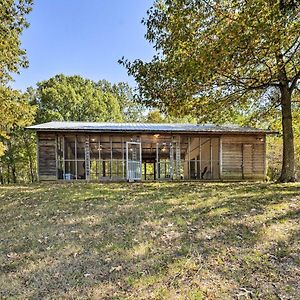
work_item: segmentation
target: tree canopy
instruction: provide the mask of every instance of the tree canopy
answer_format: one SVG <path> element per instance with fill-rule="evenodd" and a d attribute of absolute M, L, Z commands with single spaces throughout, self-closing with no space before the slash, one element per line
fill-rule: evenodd
<path fill-rule="evenodd" d="M 36 89 L 31 88 L 27 90 L 28 95 L 31 99 L 31 103 L 38 107 L 36 122 L 39 123 L 56 120 L 83 121 L 114 121 L 119 122 L 125 120 L 129 120 L 140 112 L 136 109 L 132 97 L 131 90 L 128 85 L 121 83 L 113 85 L 104 80 L 97 82 L 78 76 L 67 76 L 60 74 L 49 79 L 38 83 Z"/>
<path fill-rule="evenodd" d="M 171 114 L 191 114 L 197 116 L 200 121 L 210 119 L 223 121 L 236 115 L 255 110 L 267 110 L 277 105 L 281 106 L 284 150 L 283 156 L 282 181 L 294 180 L 294 154 L 291 102 L 294 91 L 298 88 L 300 57 L 300 27 L 299 2 L 290 0 L 252 0 L 248 1 L 208 0 L 204 1 L 194 0 L 158 0 L 148 12 L 148 18 L 143 21 L 147 28 L 146 38 L 153 44 L 157 52 L 152 61 L 146 62 L 139 60 L 131 62 L 125 60 L 121 61 L 127 68 L 130 75 L 134 76 L 139 86 L 140 96 L 147 105 L 155 106 Z M 277 91 L 281 97 L 271 97 Z"/>
<path fill-rule="evenodd" d="M 17 1 L 9 0 L 2 0 L 0 4 L 0 156 L 4 154 L 5 144 L 3 141 L 9 138 L 10 133 L 14 128 L 28 125 L 33 120 L 34 108 L 28 105 L 21 93 L 8 87 L 8 83 L 12 78 L 12 74 L 18 72 L 20 67 L 27 67 L 28 63 L 26 57 L 26 53 L 24 49 L 21 49 L 21 45 L 20 36 L 25 28 L 29 26 L 25 16 L 31 11 L 32 5 L 32 0 L 21 0 Z"/>
<path fill-rule="evenodd" d="M 1 0 L 0 7 L 0 79 L 0 84 L 4 84 L 12 79 L 11 74 L 18 72 L 20 67 L 26 67 L 28 63 L 26 56 L 26 51 L 21 48 L 21 42 L 19 38 L 25 28 L 27 28 L 29 25 L 26 19 L 27 14 L 31 11 L 32 7 L 32 0 Z"/>

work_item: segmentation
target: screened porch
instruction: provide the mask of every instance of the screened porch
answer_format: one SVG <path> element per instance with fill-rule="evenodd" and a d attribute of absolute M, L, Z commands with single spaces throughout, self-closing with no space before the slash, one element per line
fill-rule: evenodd
<path fill-rule="evenodd" d="M 144 180 L 218 180 L 220 176 L 219 158 L 220 160 L 220 141 L 219 137 L 215 137 L 195 135 L 187 136 L 183 135 L 159 134 L 126 135 L 92 134 L 57 134 L 56 150 L 57 179 L 62 180 L 118 181 L 125 180 L 131 181 Z"/>

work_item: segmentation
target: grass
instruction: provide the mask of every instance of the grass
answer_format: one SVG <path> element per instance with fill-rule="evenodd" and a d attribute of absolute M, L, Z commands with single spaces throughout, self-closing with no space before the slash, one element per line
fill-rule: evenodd
<path fill-rule="evenodd" d="M 7 299 L 238 299 L 300 299 L 300 184 L 232 183 L 204 183 L 76 184 L 40 184 L 24 186 L 5 186 L 0 188 L 0 298 Z"/>

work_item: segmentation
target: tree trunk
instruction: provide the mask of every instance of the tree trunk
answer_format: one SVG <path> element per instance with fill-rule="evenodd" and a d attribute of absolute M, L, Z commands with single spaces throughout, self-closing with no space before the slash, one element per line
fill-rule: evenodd
<path fill-rule="evenodd" d="M 280 87 L 281 97 L 281 107 L 282 119 L 283 141 L 283 155 L 281 175 L 278 181 L 281 182 L 293 182 L 296 180 L 295 175 L 295 169 L 294 146 L 293 128 L 292 119 L 291 95 L 291 93 L 289 90 L 288 84 Z"/>
<path fill-rule="evenodd" d="M 3 185 L 4 185 L 4 184 L 3 169 L 1 165 L 0 168 L 0 184 Z"/>
<path fill-rule="evenodd" d="M 7 167 L 7 182 L 9 185 L 10 181 L 10 166 L 8 162 Z"/>
<path fill-rule="evenodd" d="M 13 183 L 17 183 L 16 171 L 16 167 L 14 161 L 11 168 L 12 172 L 12 179 Z"/>
<path fill-rule="evenodd" d="M 27 138 L 23 132 L 23 138 L 26 149 L 27 154 L 28 158 L 29 166 L 30 179 L 33 184 L 34 180 L 34 176 L 33 163 L 33 159 L 31 153 L 30 147 L 30 143 L 27 139 Z"/>
<path fill-rule="evenodd" d="M 12 147 L 11 142 L 9 139 L 7 143 L 8 149 L 8 162 L 10 165 L 11 172 L 12 178 L 12 182 L 15 183 L 17 182 L 16 171 L 16 167 L 14 158 L 13 151 Z"/>

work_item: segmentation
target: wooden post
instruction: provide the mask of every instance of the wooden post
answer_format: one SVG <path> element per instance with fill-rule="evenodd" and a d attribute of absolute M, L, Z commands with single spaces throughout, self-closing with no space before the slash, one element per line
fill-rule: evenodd
<path fill-rule="evenodd" d="M 39 183 L 40 179 L 40 175 L 39 162 L 39 136 L 37 132 L 36 139 L 36 148 L 37 164 L 37 180 Z"/>
<path fill-rule="evenodd" d="M 101 134 L 99 137 L 99 181 L 101 181 L 101 177 L 103 177 L 103 160 L 102 163 L 102 171 L 101 168 L 101 156 L 102 158 L 101 154 L 101 150 L 102 152 L 101 147 Z"/>
<path fill-rule="evenodd" d="M 190 137 L 188 137 L 188 179 L 191 179 L 190 169 L 191 171 L 190 164 Z"/>
<path fill-rule="evenodd" d="M 202 140 L 200 136 L 199 139 L 199 169 L 200 167 L 199 174 L 200 178 L 198 179 L 203 179 L 201 178 L 202 170 L 202 144 L 201 146 Z"/>
<path fill-rule="evenodd" d="M 177 147 L 176 152 L 176 173 L 177 173 L 176 175 L 177 179 L 181 179 L 181 137 L 179 134 L 177 137 L 178 140 L 177 141 L 176 149 Z"/>
<path fill-rule="evenodd" d="M 85 139 L 85 174 L 86 180 L 89 180 L 90 174 L 90 151 L 89 136 L 86 136 Z"/>
<path fill-rule="evenodd" d="M 222 171 L 223 167 L 222 169 L 223 164 L 222 157 L 222 135 L 219 139 L 219 175 L 221 180 L 222 178 Z"/>
<path fill-rule="evenodd" d="M 56 169 L 56 181 L 58 178 L 58 152 L 57 154 L 58 150 L 58 145 L 57 147 L 58 141 L 58 136 L 59 135 L 55 134 L 55 159 L 56 163 L 55 161 Z"/>
<path fill-rule="evenodd" d="M 75 135 L 75 178 L 77 181 L 78 177 L 78 162 L 77 147 L 77 135 Z"/>
<path fill-rule="evenodd" d="M 101 178 L 100 173 L 101 175 L 100 171 L 101 172 L 100 168 L 101 164 L 101 142 L 100 138 L 101 138 L 99 134 L 98 149 L 98 162 L 97 166 L 98 165 L 97 169 L 98 175 L 98 181 L 100 181 L 100 176 Z"/>
<path fill-rule="evenodd" d="M 210 136 L 210 163 L 211 175 L 211 179 L 213 179 L 213 161 L 212 157 L 213 159 L 212 154 L 212 139 Z"/>
<path fill-rule="evenodd" d="M 263 138 L 264 145 L 264 149 L 263 153 L 264 157 L 264 180 L 268 179 L 267 178 L 267 166 L 266 151 L 266 133 Z"/>
<path fill-rule="evenodd" d="M 109 137 L 110 141 L 110 155 L 111 153 L 110 158 L 110 178 L 112 181 L 112 164 L 113 160 L 112 147 L 112 138 L 111 136 Z"/>
<path fill-rule="evenodd" d="M 128 141 L 126 141 L 126 171 L 127 175 L 126 173 L 126 179 L 129 180 L 129 174 L 128 165 L 129 167 L 128 161 L 128 157 L 129 159 L 128 154 Z"/>
<path fill-rule="evenodd" d="M 140 160 L 140 179 L 142 179 L 142 139 L 140 135 L 139 138 L 139 146 L 140 154 L 139 152 Z"/>
<path fill-rule="evenodd" d="M 242 179 L 244 179 L 244 145 L 242 142 L 241 146 L 242 156 L 242 163 L 241 167 L 242 175 Z"/>
<path fill-rule="evenodd" d="M 159 145 L 157 141 L 156 146 L 156 179 L 159 179 L 159 163 L 158 158 L 159 160 L 159 155 L 158 150 L 159 152 Z"/>
<path fill-rule="evenodd" d="M 62 146 L 63 152 L 63 180 L 65 180 L 65 136 L 62 137 L 63 141 L 63 148 Z"/>
<path fill-rule="evenodd" d="M 122 135 L 121 139 L 121 143 L 122 159 L 122 178 L 125 179 L 125 169 L 124 154 L 125 156 L 124 149 L 124 138 Z"/>

